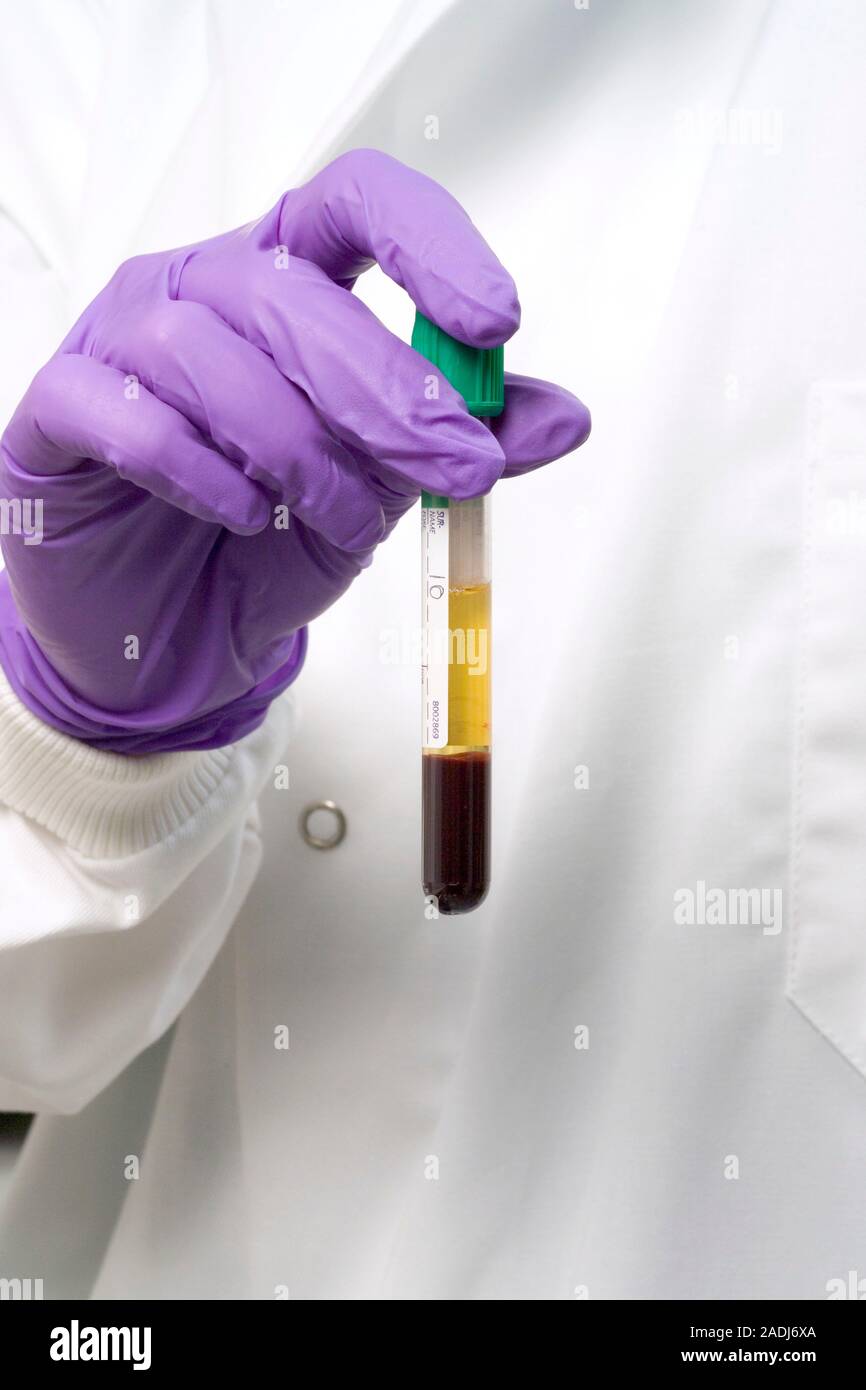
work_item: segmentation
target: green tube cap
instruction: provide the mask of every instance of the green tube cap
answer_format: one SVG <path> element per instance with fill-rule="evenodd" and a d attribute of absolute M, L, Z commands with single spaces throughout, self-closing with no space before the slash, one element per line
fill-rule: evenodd
<path fill-rule="evenodd" d="M 472 347 L 454 338 L 417 311 L 411 341 L 412 347 L 434 365 L 463 398 L 470 414 L 479 417 L 497 417 L 504 410 L 504 350 L 502 346 L 486 349 Z"/>

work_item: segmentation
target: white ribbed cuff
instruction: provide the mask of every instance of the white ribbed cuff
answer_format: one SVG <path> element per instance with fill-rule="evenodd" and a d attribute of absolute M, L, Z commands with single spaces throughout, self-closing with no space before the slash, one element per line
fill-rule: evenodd
<path fill-rule="evenodd" d="M 165 839 L 191 819 L 217 791 L 228 771 L 239 744 L 213 750 L 171 752 L 132 757 L 95 749 L 50 727 L 28 710 L 20 701 L 0 671 L 0 802 L 44 827 L 74 849 L 90 857 L 113 858 L 141 851 Z"/>

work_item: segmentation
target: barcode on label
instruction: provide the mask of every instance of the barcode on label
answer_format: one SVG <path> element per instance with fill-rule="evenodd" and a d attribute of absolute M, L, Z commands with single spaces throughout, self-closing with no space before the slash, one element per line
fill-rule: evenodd
<path fill-rule="evenodd" d="M 448 507 L 422 507 L 422 651 L 423 747 L 428 748 L 444 748 L 448 744 L 449 616 L 449 514 Z"/>

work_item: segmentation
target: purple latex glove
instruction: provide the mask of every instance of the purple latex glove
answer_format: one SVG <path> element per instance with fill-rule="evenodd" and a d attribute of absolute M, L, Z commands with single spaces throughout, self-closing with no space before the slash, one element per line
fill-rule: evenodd
<path fill-rule="evenodd" d="M 377 261 L 428 317 L 470 345 L 491 346 L 507 340 L 519 325 L 515 284 L 455 201 L 437 184 L 380 152 L 359 149 L 336 160 L 256 222 L 195 246 L 134 258 L 121 266 L 34 380 L 3 436 L 0 497 L 20 500 L 36 534 L 5 537 L 6 574 L 0 577 L 0 662 L 21 701 L 50 725 L 104 749 L 133 753 L 220 746 L 235 740 L 261 723 L 270 701 L 295 678 L 304 658 L 307 624 L 339 598 L 422 488 L 459 499 L 483 493 L 503 474 L 520 473 L 571 451 L 589 434 L 589 412 L 565 390 L 530 378 L 506 376 L 506 410 L 492 431 L 468 414 L 460 398 L 443 379 L 438 400 L 429 401 L 423 388 L 431 365 L 389 332 L 350 290 L 359 274 Z"/>

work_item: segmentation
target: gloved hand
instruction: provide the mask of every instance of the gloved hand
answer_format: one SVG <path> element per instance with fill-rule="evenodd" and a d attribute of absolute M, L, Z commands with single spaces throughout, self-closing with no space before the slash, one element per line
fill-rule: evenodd
<path fill-rule="evenodd" d="M 472 346 L 491 346 L 507 340 L 519 325 L 519 306 L 513 282 L 457 203 L 437 184 L 380 152 L 359 149 L 339 158 L 253 224 L 190 247 L 133 258 L 121 266 L 31 385 L 3 436 L 0 497 L 21 500 L 32 524 L 42 508 L 41 533 L 5 537 L 6 574 L 0 577 L 0 662 L 19 698 L 48 724 L 104 749 L 135 753 L 218 746 L 235 740 L 262 722 L 270 701 L 296 677 L 304 656 L 307 625 L 342 594 L 422 488 L 459 499 L 486 492 L 501 475 L 522 472 L 573 450 L 590 432 L 587 409 L 558 386 L 507 375 L 506 410 L 491 430 L 472 417 L 444 379 L 438 401 L 425 398 L 430 364 L 390 333 L 350 290 L 359 274 L 377 261 L 430 319 Z"/>

